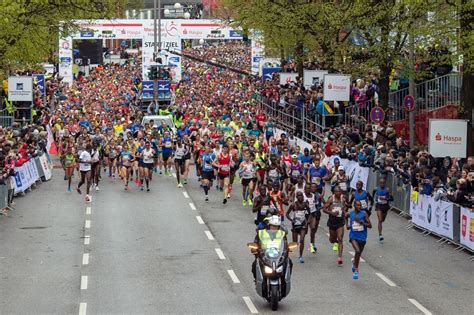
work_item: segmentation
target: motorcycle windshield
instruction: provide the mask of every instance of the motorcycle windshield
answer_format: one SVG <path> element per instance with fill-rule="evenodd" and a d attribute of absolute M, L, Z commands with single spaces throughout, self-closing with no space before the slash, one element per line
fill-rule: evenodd
<path fill-rule="evenodd" d="M 274 240 L 272 241 L 270 241 L 265 251 L 265 258 L 272 260 L 274 260 L 278 259 L 281 255 L 283 251 L 283 243 L 282 241 Z"/>

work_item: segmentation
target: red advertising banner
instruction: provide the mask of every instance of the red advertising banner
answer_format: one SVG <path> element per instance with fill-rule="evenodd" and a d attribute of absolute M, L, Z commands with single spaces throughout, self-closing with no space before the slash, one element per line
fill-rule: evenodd
<path fill-rule="evenodd" d="M 429 119 L 439 118 L 437 119 L 458 119 L 458 105 L 447 105 L 437 109 L 429 111 L 425 111 L 418 113 L 415 117 L 415 138 L 418 144 L 424 145 L 428 145 Z M 392 124 L 397 133 L 397 135 L 408 141 L 409 139 L 409 124 L 408 119 L 393 121 Z"/>

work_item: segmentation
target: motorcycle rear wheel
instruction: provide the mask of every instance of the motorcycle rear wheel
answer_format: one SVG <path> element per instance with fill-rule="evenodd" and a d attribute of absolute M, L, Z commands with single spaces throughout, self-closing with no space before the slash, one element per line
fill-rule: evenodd
<path fill-rule="evenodd" d="M 278 308 L 279 297 L 278 294 L 278 286 L 274 285 L 272 286 L 271 287 L 271 296 L 270 300 L 272 311 L 276 311 Z"/>

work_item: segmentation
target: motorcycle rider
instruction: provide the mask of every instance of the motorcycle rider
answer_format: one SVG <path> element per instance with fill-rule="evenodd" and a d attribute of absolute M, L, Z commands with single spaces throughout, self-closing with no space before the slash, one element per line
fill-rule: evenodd
<path fill-rule="evenodd" d="M 265 251 L 268 247 L 270 243 L 276 243 L 280 244 L 283 242 L 285 248 L 288 248 L 288 243 L 286 235 L 287 233 L 281 229 L 281 218 L 277 215 L 273 215 L 269 220 L 266 229 L 258 230 L 254 241 L 258 246 L 261 251 Z M 255 281 L 256 277 L 256 266 L 258 255 L 258 253 L 255 254 L 255 259 L 252 265 L 252 271 Z M 291 260 L 288 255 L 288 250 L 286 256 L 288 257 L 290 268 L 290 273 L 292 270 L 293 264 Z"/>

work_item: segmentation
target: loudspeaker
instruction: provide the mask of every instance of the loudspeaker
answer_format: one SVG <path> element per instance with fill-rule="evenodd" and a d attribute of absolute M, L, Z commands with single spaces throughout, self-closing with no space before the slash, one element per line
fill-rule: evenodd
<path fill-rule="evenodd" d="M 103 55 L 102 40 L 100 39 L 98 40 L 79 40 L 77 43 L 77 48 L 79 51 L 79 56 L 76 58 L 81 58 L 90 59 L 90 64 L 102 64 L 103 62 Z"/>

